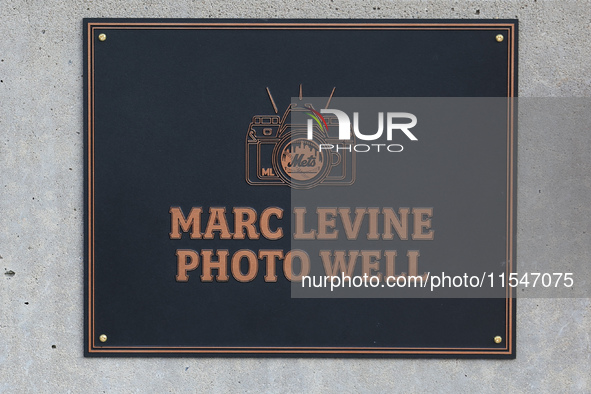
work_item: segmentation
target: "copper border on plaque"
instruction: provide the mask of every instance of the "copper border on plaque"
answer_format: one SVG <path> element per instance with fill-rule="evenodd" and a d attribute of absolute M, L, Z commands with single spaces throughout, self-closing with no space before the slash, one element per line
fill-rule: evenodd
<path fill-rule="evenodd" d="M 516 24 L 511 22 L 501 23 L 405 23 L 401 22 L 381 23 L 345 23 L 319 22 L 315 23 L 277 22 L 210 22 L 86 22 L 87 70 L 87 153 L 87 223 L 87 279 L 87 314 L 88 338 L 87 349 L 88 353 L 97 353 L 180 354 L 190 354 L 229 355 L 233 354 L 322 355 L 443 355 L 513 355 L 513 347 L 515 324 L 513 317 L 513 289 L 506 285 L 504 347 L 477 348 L 381 347 L 195 347 L 124 346 L 120 347 L 96 344 L 98 338 L 94 325 L 94 186 L 94 170 L 95 166 L 94 149 L 94 51 L 96 29 L 106 30 L 110 29 L 173 30 L 177 29 L 196 30 L 395 30 L 486 30 L 506 32 L 508 52 L 507 79 L 508 116 L 507 121 L 507 173 L 506 278 L 513 272 L 514 255 L 513 250 L 514 230 L 514 192 L 515 156 L 514 121 L 515 73 L 515 46 Z"/>

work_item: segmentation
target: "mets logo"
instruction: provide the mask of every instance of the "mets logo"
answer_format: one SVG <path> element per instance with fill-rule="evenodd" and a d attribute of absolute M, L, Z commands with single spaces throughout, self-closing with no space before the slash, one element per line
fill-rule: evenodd
<path fill-rule="evenodd" d="M 285 185 L 299 189 L 308 189 L 320 185 L 352 185 L 355 180 L 355 166 L 356 152 L 337 149 L 333 151 L 321 148 L 325 146 L 343 147 L 354 143 L 354 138 L 343 140 L 338 138 L 339 126 L 337 116 L 323 116 L 307 103 L 291 103 L 281 118 L 277 113 L 277 108 L 268 88 L 267 92 L 275 111 L 275 115 L 257 115 L 253 117 L 248 129 L 246 140 L 246 182 L 251 185 Z M 314 138 L 308 138 L 311 130 Z"/>

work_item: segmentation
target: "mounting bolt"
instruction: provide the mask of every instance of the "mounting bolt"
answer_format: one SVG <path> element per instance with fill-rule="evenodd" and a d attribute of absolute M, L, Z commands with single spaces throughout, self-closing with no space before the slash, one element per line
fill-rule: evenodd
<path fill-rule="evenodd" d="M 502 337 L 500 336 L 496 336 L 494 337 L 494 341 L 497 345 L 498 344 L 502 342 Z"/>
<path fill-rule="evenodd" d="M 107 37 L 106 34 L 102 33 L 98 36 L 99 41 L 105 41 Z"/>
<path fill-rule="evenodd" d="M 497 42 L 502 42 L 504 40 L 504 36 L 501 34 L 497 34 L 495 38 Z"/>
<path fill-rule="evenodd" d="M 104 334 L 103 334 L 99 336 L 99 340 L 104 343 L 105 342 L 107 341 L 107 336 Z"/>

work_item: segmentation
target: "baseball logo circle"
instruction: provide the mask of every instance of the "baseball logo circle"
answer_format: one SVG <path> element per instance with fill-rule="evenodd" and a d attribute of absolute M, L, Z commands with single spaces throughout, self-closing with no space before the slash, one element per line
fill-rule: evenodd
<path fill-rule="evenodd" d="M 320 144 L 325 143 L 324 139 L 315 133 L 314 140 L 307 139 L 307 133 L 303 131 L 290 131 L 284 135 L 282 139 L 276 144 L 273 154 L 273 165 L 277 174 L 286 182 L 295 188 L 310 188 L 319 184 L 328 176 L 331 167 L 332 156 L 326 151 L 321 151 Z"/>

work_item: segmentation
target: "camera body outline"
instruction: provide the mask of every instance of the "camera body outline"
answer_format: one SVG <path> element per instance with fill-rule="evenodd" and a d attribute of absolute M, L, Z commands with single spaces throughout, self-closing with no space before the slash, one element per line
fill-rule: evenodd
<path fill-rule="evenodd" d="M 327 131 L 312 122 L 313 140 L 307 140 L 308 122 L 298 121 L 292 124 L 294 112 L 311 113 L 312 104 L 306 104 L 299 106 L 295 103 L 291 103 L 282 117 L 278 115 L 255 115 L 249 125 L 246 140 L 246 182 L 250 185 L 285 185 L 298 189 L 309 189 L 319 185 L 334 186 L 346 186 L 351 185 L 355 182 L 356 172 L 356 152 L 350 152 L 344 149 L 334 151 L 320 149 L 320 144 L 330 144 L 336 147 L 343 147 L 356 144 L 353 134 L 349 140 L 338 140 L 338 120 L 336 116 L 324 116 L 326 123 Z M 290 173 L 290 164 L 293 160 L 292 150 L 297 149 L 302 153 L 302 147 L 310 156 L 296 155 L 297 161 L 296 165 L 309 165 L 315 161 L 317 169 L 318 163 L 322 162 L 322 167 L 316 172 L 314 168 L 310 174 L 295 172 L 295 167 Z"/>

